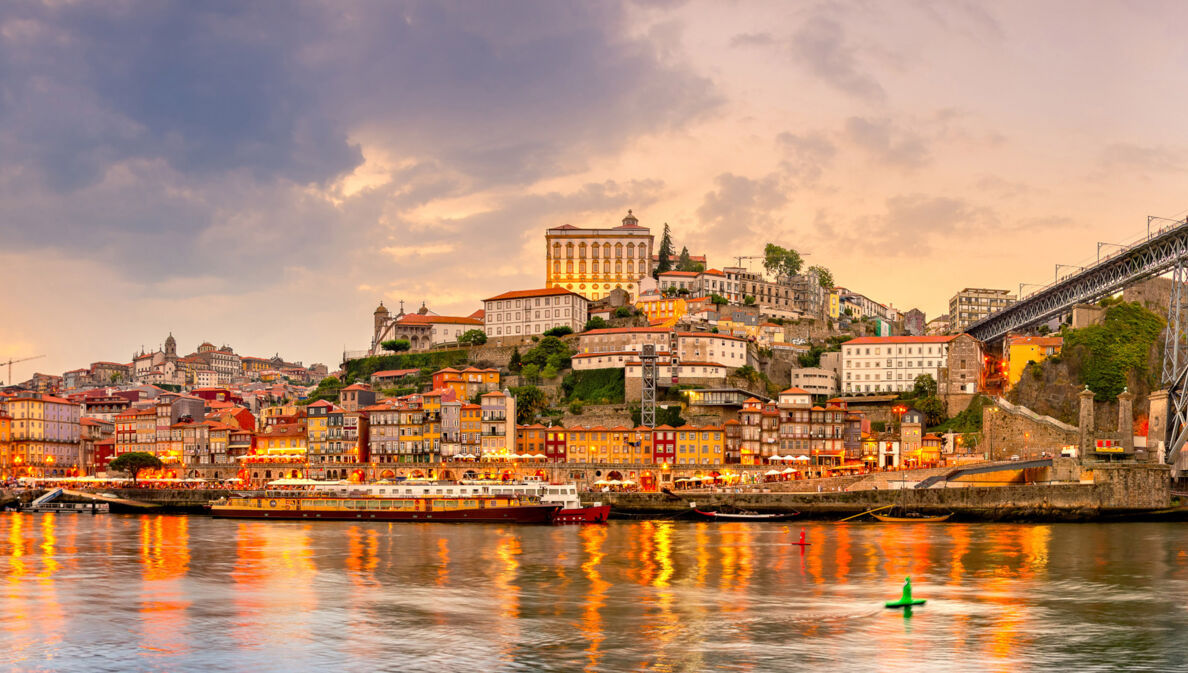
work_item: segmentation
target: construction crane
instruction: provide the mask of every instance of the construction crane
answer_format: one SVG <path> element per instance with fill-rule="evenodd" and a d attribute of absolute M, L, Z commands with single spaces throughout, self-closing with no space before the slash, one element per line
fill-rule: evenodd
<path fill-rule="evenodd" d="M 743 268 L 742 264 L 743 260 L 761 259 L 765 259 L 765 256 L 736 256 L 736 267 Z"/>
<path fill-rule="evenodd" d="M 17 359 L 13 359 L 11 358 L 5 362 L 0 362 L 0 366 L 7 365 L 8 369 L 8 374 L 7 381 L 8 385 L 12 385 L 12 366 L 13 364 L 45 357 L 45 355 L 38 355 Z"/>

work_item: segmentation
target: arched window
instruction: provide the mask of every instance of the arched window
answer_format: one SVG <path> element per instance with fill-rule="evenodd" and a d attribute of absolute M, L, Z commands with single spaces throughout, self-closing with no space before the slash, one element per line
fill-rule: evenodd
<path fill-rule="evenodd" d="M 609 243 L 605 243 L 603 246 L 604 259 L 605 258 L 609 259 L 611 256 L 611 247 Z"/>
<path fill-rule="evenodd" d="M 586 243 L 583 242 L 579 244 L 578 252 L 579 250 L 579 258 L 584 259 L 586 256 Z"/>
<path fill-rule="evenodd" d="M 599 270 L 599 263 L 597 260 L 593 260 L 592 263 L 592 272 L 596 274 Z"/>
<path fill-rule="evenodd" d="M 556 273 L 560 273 L 560 262 L 556 260 L 554 260 L 553 265 L 553 272 Z"/>
<path fill-rule="evenodd" d="M 574 247 L 572 243 L 568 243 L 566 246 L 566 257 L 571 260 L 574 256 Z"/>
<path fill-rule="evenodd" d="M 561 248 L 560 243 L 553 243 L 553 255 L 551 255 L 555 258 L 560 258 L 561 254 Z"/>
<path fill-rule="evenodd" d="M 591 245 L 591 257 L 594 259 L 598 259 L 600 255 L 599 256 L 600 246 L 596 243 Z"/>
<path fill-rule="evenodd" d="M 620 261 L 616 261 L 615 265 L 615 269 L 616 273 L 621 273 L 622 271 L 622 262 Z"/>
<path fill-rule="evenodd" d="M 585 251 L 583 246 L 581 253 L 583 257 L 579 262 L 579 273 L 585 274 L 586 270 L 586 262 L 584 256 Z"/>
<path fill-rule="evenodd" d="M 634 263 L 630 258 L 627 262 L 627 272 L 630 274 L 634 272 Z M 634 248 L 628 248 L 629 252 Z"/>
<path fill-rule="evenodd" d="M 635 255 L 635 247 L 631 244 L 627 244 L 627 255 L 628 259 L 633 259 Z"/>
<path fill-rule="evenodd" d="M 566 272 L 572 274 L 573 272 L 573 262 L 572 260 L 568 260 L 566 266 Z"/>
<path fill-rule="evenodd" d="M 615 257 L 621 259 L 623 256 L 623 247 L 621 243 L 617 243 L 615 246 Z"/>

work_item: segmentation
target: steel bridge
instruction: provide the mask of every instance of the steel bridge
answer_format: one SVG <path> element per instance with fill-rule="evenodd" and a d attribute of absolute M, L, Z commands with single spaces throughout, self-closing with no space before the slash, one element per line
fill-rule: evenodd
<path fill-rule="evenodd" d="M 997 342 L 1013 331 L 1045 322 L 1068 313 L 1076 304 L 1094 302 L 1114 294 L 1139 281 L 1169 272 L 1174 274 L 1165 332 L 1162 383 L 1168 394 L 1164 452 L 1158 459 L 1177 468 L 1181 451 L 1188 442 L 1188 286 L 1188 218 L 1178 222 L 1149 216 L 1147 235 L 1128 245 L 1117 245 L 1118 251 L 1100 258 L 1101 245 L 1114 245 L 1098 243 L 1099 260 L 1063 277 L 1020 299 L 1017 303 L 968 326 L 965 331 L 985 343 Z M 1171 223 L 1152 231 L 1152 223 L 1159 220 Z"/>

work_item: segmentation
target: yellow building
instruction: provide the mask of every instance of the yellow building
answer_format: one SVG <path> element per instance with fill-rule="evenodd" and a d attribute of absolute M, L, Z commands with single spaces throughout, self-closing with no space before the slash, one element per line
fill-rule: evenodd
<path fill-rule="evenodd" d="M 620 226 L 606 229 L 582 228 L 567 224 L 546 230 L 546 288 L 564 288 L 592 300 L 600 299 L 614 289 L 622 289 L 633 296 L 638 294 L 640 282 L 651 274 L 653 237 L 648 228 L 638 225 L 638 221 L 629 210 Z"/>
<path fill-rule="evenodd" d="M 339 410 L 327 400 L 320 400 L 308 405 L 306 411 L 307 449 L 312 462 L 325 462 L 324 457 L 329 451 L 328 443 L 329 435 L 329 413 Z"/>
<path fill-rule="evenodd" d="M 840 294 L 836 288 L 831 290 L 828 296 L 828 313 L 829 317 L 835 320 L 839 319 L 841 313 L 840 302 Z"/>
<path fill-rule="evenodd" d="M 289 457 L 304 458 L 308 451 L 307 437 L 305 429 L 296 425 L 275 425 L 268 428 L 263 432 L 257 435 L 255 454 L 273 457 Z"/>
<path fill-rule="evenodd" d="M 676 449 L 676 465 L 701 465 L 722 464 L 724 460 L 724 440 L 722 427 L 716 426 L 692 426 L 687 425 L 677 428 Z"/>
<path fill-rule="evenodd" d="M 4 477 L 11 476 L 12 456 L 11 440 L 12 436 L 12 417 L 0 408 L 0 477 Z"/>
<path fill-rule="evenodd" d="M 673 327 L 678 320 L 686 315 L 688 307 L 686 300 L 682 298 L 665 297 L 658 294 L 649 294 L 638 299 L 635 304 L 635 308 L 643 312 L 648 319 L 650 324 L 655 327 Z"/>
<path fill-rule="evenodd" d="M 1033 362 L 1039 363 L 1045 359 L 1059 353 L 1062 346 L 1062 337 L 1054 336 L 1020 336 L 1010 338 L 1008 345 L 1008 386 L 1012 387 L 1019 381 L 1028 363 Z"/>

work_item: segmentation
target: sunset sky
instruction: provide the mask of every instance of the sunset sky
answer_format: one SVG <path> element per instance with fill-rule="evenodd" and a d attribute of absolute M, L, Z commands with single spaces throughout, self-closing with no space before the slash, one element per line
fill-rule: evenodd
<path fill-rule="evenodd" d="M 1148 215 L 1182 218 L 1188 207 L 1188 39 L 1188 4 L 1170 2 L 854 2 L 439 2 L 15 2 L 0 3 L 0 257 L 6 287 L 0 298 L 0 357 L 48 356 L 13 369 L 17 380 L 106 360 L 127 361 L 140 346 L 157 349 L 171 330 L 187 354 L 205 339 L 242 353 L 337 365 L 342 349 L 366 348 L 377 301 L 469 315 L 487 295 L 543 285 L 544 229 L 562 224 L 613 226 L 629 209 L 656 234 L 669 222 L 676 241 L 720 267 L 776 241 L 833 270 L 839 284 L 900 308 L 943 314 L 952 293 L 966 286 L 1008 288 L 1052 280 L 1055 265 L 1094 258 L 1098 241 L 1123 242 L 1145 232 Z"/>

